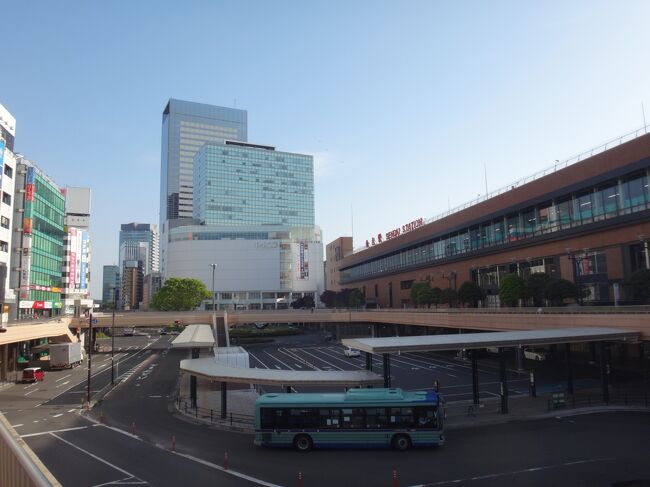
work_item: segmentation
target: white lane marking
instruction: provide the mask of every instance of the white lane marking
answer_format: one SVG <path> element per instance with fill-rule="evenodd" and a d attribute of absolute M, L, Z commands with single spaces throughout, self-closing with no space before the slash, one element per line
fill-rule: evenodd
<path fill-rule="evenodd" d="M 21 438 L 25 438 L 29 437 L 40 436 L 54 433 L 72 431 L 84 429 L 88 428 L 88 426 L 81 426 L 79 427 L 74 427 L 65 429 L 55 430 L 29 434 L 21 435 Z"/>
<path fill-rule="evenodd" d="M 62 414 L 64 413 L 59 413 L 59 414 L 54 415 L 51 417 L 56 418 L 64 415 Z"/>
<path fill-rule="evenodd" d="M 445 374 L 451 377 L 457 378 L 457 376 L 453 374 L 447 373 Z"/>
<path fill-rule="evenodd" d="M 143 481 L 140 479 L 134 475 L 101 458 L 78 446 L 74 444 L 69 441 L 62 438 L 54 433 L 50 433 L 50 435 L 56 438 L 74 448 L 84 453 L 98 461 L 103 463 L 128 476 L 138 480 Z"/>
<path fill-rule="evenodd" d="M 275 364 L 276 369 L 281 370 L 282 370 L 280 366 L 276 365 Z"/>
<path fill-rule="evenodd" d="M 291 350 L 278 348 L 279 352 L 284 354 L 291 358 L 295 361 L 300 363 L 314 370 L 318 370 L 320 369 L 310 362 L 298 356 L 294 349 Z M 299 367 L 296 362 L 295 366 Z"/>
<path fill-rule="evenodd" d="M 356 359 L 347 358 L 343 354 L 343 352 L 340 348 L 341 353 L 337 355 L 334 355 L 319 348 L 317 348 L 318 353 L 326 355 L 347 365 L 351 365 L 359 369 L 363 369 L 366 367 L 358 364 Z M 329 346 L 327 350 L 330 350 Z"/>
<path fill-rule="evenodd" d="M 66 385 L 70 383 L 72 381 L 65 381 L 67 382 L 63 382 L 62 384 L 56 386 L 55 388 L 59 388 Z"/>
<path fill-rule="evenodd" d="M 55 382 L 58 382 L 65 379 L 72 376 L 70 375 L 72 374 L 69 374 L 65 376 L 58 379 L 57 378 Z"/>
<path fill-rule="evenodd" d="M 41 403 L 38 404 L 34 406 L 36 408 L 41 406 L 43 404 Z"/>
<path fill-rule="evenodd" d="M 583 464 L 596 463 L 615 460 L 615 457 L 602 458 L 588 459 L 562 463 L 558 464 L 544 465 L 525 469 L 502 472 L 466 478 L 442 481 L 425 484 L 421 484 L 421 487 L 427 487 L 440 485 L 455 484 L 465 482 L 490 479 L 499 477 L 512 476 L 524 473 L 533 472 Z"/>
<path fill-rule="evenodd" d="M 147 397 L 151 398 L 162 398 L 162 396 L 160 395 L 151 395 Z"/>
<path fill-rule="evenodd" d="M 14 425 L 10 425 L 14 428 L 15 428 L 23 426 L 25 424 L 16 424 Z"/>
<path fill-rule="evenodd" d="M 322 362 L 333 368 L 337 369 L 341 371 L 344 370 L 344 369 L 333 364 L 324 359 L 321 358 L 311 353 L 306 350 L 302 350 L 302 352 L 313 357 Z M 327 369 L 327 367 L 324 368 Z"/>
<path fill-rule="evenodd" d="M 107 482 L 102 484 L 96 484 L 91 487 L 102 487 L 110 485 L 147 485 L 147 482 L 143 481 L 137 481 L 135 477 L 130 476 L 125 478 Z"/>
<path fill-rule="evenodd" d="M 252 353 L 253 352 L 248 351 L 249 355 L 251 356 L 265 368 L 268 369 L 270 368 L 264 363 L 256 356 Z"/>
<path fill-rule="evenodd" d="M 34 420 L 33 423 L 38 423 L 41 421 L 39 420 Z"/>
<path fill-rule="evenodd" d="M 294 370 L 292 367 L 287 364 L 276 357 L 272 355 L 265 351 L 265 353 L 271 357 L 275 360 L 279 362 L 286 367 L 287 367 L 288 370 Z M 282 369 L 281 368 L 276 365 L 277 370 L 278 369 Z"/>
<path fill-rule="evenodd" d="M 69 413 L 75 412 L 77 410 L 74 408 L 67 411 Z"/>
<path fill-rule="evenodd" d="M 29 396 L 27 395 L 34 393 L 35 391 L 36 393 L 38 389 L 34 389 L 24 394 L 24 396 Z"/>

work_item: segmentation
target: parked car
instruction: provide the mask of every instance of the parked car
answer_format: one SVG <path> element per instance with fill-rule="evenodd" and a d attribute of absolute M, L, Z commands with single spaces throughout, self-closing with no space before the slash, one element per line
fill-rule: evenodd
<path fill-rule="evenodd" d="M 168 334 L 168 330 L 165 328 L 160 328 L 159 330 L 159 334 L 162 335 L 166 335 Z"/>
<path fill-rule="evenodd" d="M 360 351 L 356 349 L 348 348 L 345 350 L 344 351 L 344 355 L 349 358 L 354 357 L 359 357 L 360 355 Z"/>
<path fill-rule="evenodd" d="M 41 367 L 30 367 L 23 370 L 22 378 L 22 382 L 27 382 L 25 383 L 43 381 L 44 379 L 45 373 Z"/>
<path fill-rule="evenodd" d="M 133 336 L 135 332 L 135 328 L 127 327 L 126 326 L 123 330 L 123 336 Z"/>
<path fill-rule="evenodd" d="M 524 349 L 524 355 L 526 359 L 537 361 L 544 361 L 547 357 L 547 356 L 546 352 L 532 349 Z"/>

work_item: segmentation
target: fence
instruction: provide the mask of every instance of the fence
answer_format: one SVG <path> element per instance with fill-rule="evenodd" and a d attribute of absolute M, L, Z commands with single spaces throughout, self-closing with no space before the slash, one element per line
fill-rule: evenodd
<path fill-rule="evenodd" d="M 175 399 L 178 410 L 187 415 L 204 421 L 208 421 L 212 424 L 223 424 L 245 428 L 251 428 L 254 423 L 254 416 L 251 415 L 228 412 L 226 418 L 222 418 L 222 414 L 221 410 L 198 407 L 193 407 L 189 398 L 179 396 Z"/>
<path fill-rule="evenodd" d="M 623 392 L 610 395 L 609 400 L 605 402 L 602 394 L 589 394 L 567 395 L 563 393 L 554 393 L 548 400 L 547 409 L 549 412 L 554 410 L 601 406 L 605 405 L 632 406 L 650 408 L 650 394 L 646 393 L 629 393 Z"/>

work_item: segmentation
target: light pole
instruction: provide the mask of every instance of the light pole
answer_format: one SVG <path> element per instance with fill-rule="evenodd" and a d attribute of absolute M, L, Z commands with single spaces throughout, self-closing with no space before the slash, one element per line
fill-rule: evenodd
<path fill-rule="evenodd" d="M 214 264 L 210 264 L 210 265 L 212 269 L 212 319 L 215 336 L 216 337 L 217 336 L 216 323 L 215 297 L 215 272 L 217 265 L 218 264 L 212 263 Z"/>
<path fill-rule="evenodd" d="M 111 338 L 111 384 L 114 384 L 115 373 L 114 368 L 114 341 L 115 311 L 115 304 L 113 304 L 112 315 Z"/>

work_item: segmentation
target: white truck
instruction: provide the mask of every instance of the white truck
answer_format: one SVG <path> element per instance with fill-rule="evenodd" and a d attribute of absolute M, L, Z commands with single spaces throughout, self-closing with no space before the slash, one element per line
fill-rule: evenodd
<path fill-rule="evenodd" d="M 76 367 L 82 363 L 82 353 L 81 342 L 50 344 L 50 369 L 60 369 Z"/>

